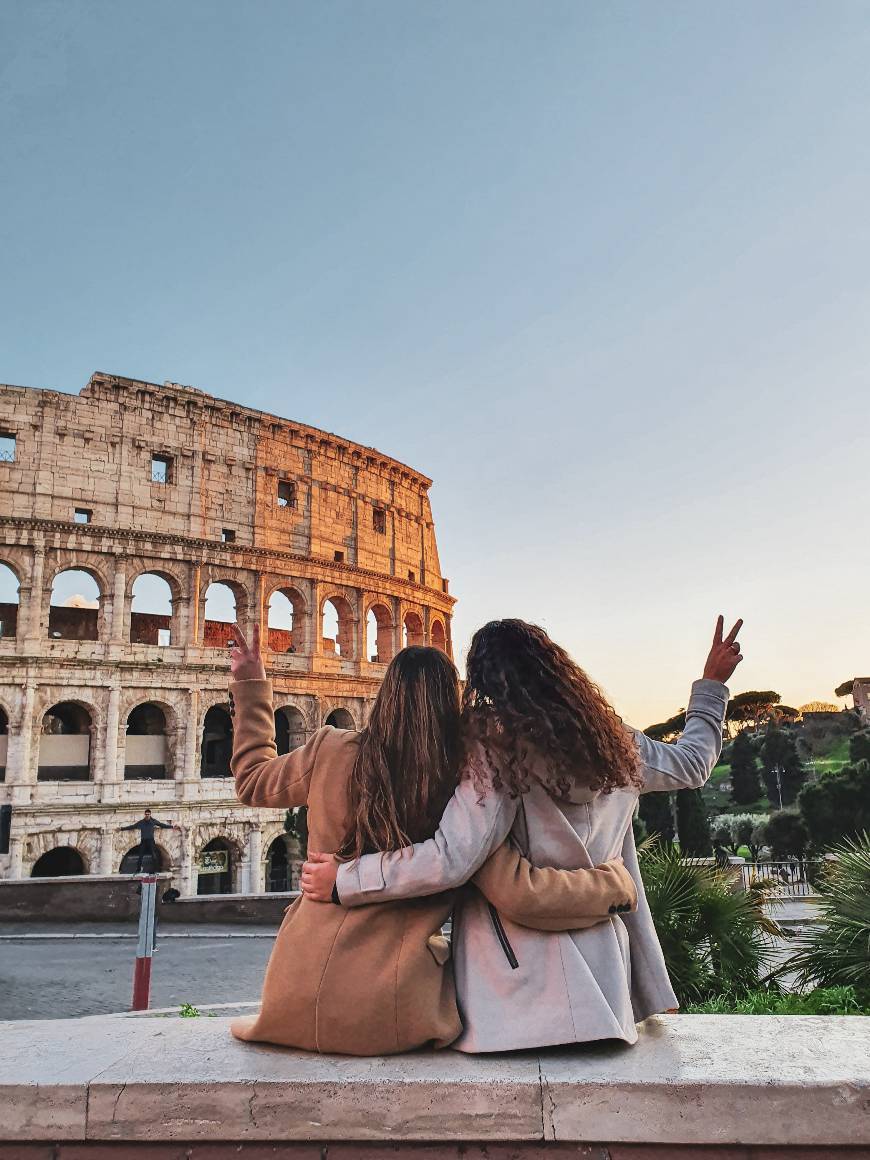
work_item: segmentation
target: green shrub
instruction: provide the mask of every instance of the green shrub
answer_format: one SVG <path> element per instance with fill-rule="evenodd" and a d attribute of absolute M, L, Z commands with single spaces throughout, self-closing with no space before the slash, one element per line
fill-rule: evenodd
<path fill-rule="evenodd" d="M 819 916 L 796 941 L 797 953 L 777 972 L 796 971 L 798 985 L 815 984 L 822 987 L 854 987 L 862 1002 L 870 1003 L 870 835 L 864 833 L 860 838 L 848 841 L 833 850 L 836 860 L 826 865 L 816 884 L 820 895 Z"/>
<path fill-rule="evenodd" d="M 744 994 L 756 989 L 762 970 L 773 958 L 774 938 L 782 933 L 765 912 L 763 904 L 771 886 L 759 882 L 747 890 L 740 889 L 730 871 L 721 871 L 712 866 L 683 863 L 677 850 L 650 839 L 639 848 L 640 866 L 647 898 L 675 992 L 682 1004 L 699 1002 L 721 993 Z"/>

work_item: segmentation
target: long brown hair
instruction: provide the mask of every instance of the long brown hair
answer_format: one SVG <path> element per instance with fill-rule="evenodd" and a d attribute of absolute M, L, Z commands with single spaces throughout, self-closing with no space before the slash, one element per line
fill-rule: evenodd
<path fill-rule="evenodd" d="M 447 802 L 457 785 L 460 751 L 460 703 L 458 673 L 448 656 L 440 649 L 413 645 L 400 651 L 389 664 L 366 727 L 361 733 L 359 750 L 349 782 L 349 827 L 338 855 L 357 858 L 366 853 L 395 850 L 433 836 Z"/>
<path fill-rule="evenodd" d="M 462 700 L 464 744 L 473 777 L 485 776 L 477 766 L 474 753 L 484 752 L 493 784 L 516 796 L 527 791 L 534 777 L 555 797 L 567 797 L 574 786 L 607 793 L 619 787 L 642 785 L 639 755 L 634 738 L 599 689 L 563 648 L 553 642 L 543 628 L 515 619 L 489 622 L 474 634 L 467 660 L 467 678 Z M 529 768 L 534 758 L 535 773 Z"/>

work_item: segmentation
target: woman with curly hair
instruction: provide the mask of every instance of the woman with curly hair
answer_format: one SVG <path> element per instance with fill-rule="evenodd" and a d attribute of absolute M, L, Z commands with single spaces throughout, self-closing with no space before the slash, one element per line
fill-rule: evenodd
<path fill-rule="evenodd" d="M 312 901 L 339 901 L 344 908 L 433 894 L 465 884 L 507 836 L 534 865 L 576 870 L 621 856 L 636 885 L 639 899 L 635 913 L 613 905 L 610 920 L 587 928 L 552 933 L 515 924 L 472 885 L 464 891 L 454 918 L 454 966 L 463 1031 L 452 1046 L 468 1052 L 490 1052 L 613 1038 L 635 1043 L 638 1020 L 678 1007 L 642 888 L 631 824 L 640 793 L 700 787 L 707 780 L 720 752 L 728 690 L 724 684 L 742 658 L 737 638 L 741 620 L 723 640 L 723 619 L 720 615 L 702 678 L 693 684 L 684 731 L 676 744 L 663 744 L 627 727 L 584 671 L 540 628 L 517 619 L 490 622 L 475 634 L 468 657 L 462 705 L 463 775 L 433 838 L 390 853 L 370 854 L 339 864 L 332 855 L 310 854 L 303 872 L 302 889 Z"/>

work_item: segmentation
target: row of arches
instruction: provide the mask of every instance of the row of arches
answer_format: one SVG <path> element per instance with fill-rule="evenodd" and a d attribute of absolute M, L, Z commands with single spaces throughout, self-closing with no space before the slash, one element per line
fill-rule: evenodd
<path fill-rule="evenodd" d="M 195 893 L 199 895 L 228 894 L 240 889 L 240 851 L 236 843 L 228 838 L 218 836 L 205 843 L 200 851 L 195 882 Z M 285 835 L 278 835 L 270 844 L 265 853 L 261 886 L 267 892 L 285 892 L 295 887 L 292 852 Z M 36 878 L 88 875 L 90 867 L 84 854 L 76 846 L 60 845 L 47 850 L 34 863 L 29 876 Z M 139 848 L 137 844 L 130 847 L 122 856 L 117 868 L 118 874 L 136 874 L 140 866 Z M 172 869 L 170 856 L 164 847 L 157 843 L 159 865 L 153 865 L 150 853 L 142 859 L 142 870 L 146 872 L 164 872 Z"/>
<path fill-rule="evenodd" d="M 267 604 L 264 646 L 273 653 L 319 652 L 347 659 L 356 656 L 356 623 L 353 607 L 346 597 L 337 593 L 324 599 L 318 609 L 316 641 L 309 641 L 307 601 L 300 590 L 292 586 L 280 586 L 270 593 Z M 98 576 L 84 568 L 66 568 L 52 578 L 47 631 L 50 639 L 93 641 L 100 639 L 103 593 Z M 174 577 L 151 571 L 137 574 L 130 588 L 131 603 L 127 636 L 130 643 L 166 647 L 181 643 L 181 628 L 177 611 L 182 592 Z M 226 579 L 210 583 L 205 590 L 201 642 L 204 647 L 226 648 L 228 626 L 238 619 L 247 620 L 247 595 L 242 586 Z M 376 600 L 366 608 L 363 647 L 367 660 L 386 664 L 396 652 L 394 614 L 387 602 Z M 0 637 L 16 637 L 18 630 L 18 578 L 10 566 L 0 562 Z M 401 646 L 426 644 L 423 618 L 414 610 L 404 613 L 401 626 Z M 429 643 L 447 652 L 445 622 L 433 615 L 429 627 Z"/>
<path fill-rule="evenodd" d="M 80 702 L 69 701 L 55 704 L 45 712 L 40 725 L 37 776 L 38 781 L 88 781 L 93 777 L 92 760 L 94 724 L 90 710 Z M 123 778 L 127 780 L 172 778 L 175 774 L 173 744 L 178 727 L 168 707 L 155 702 L 145 702 L 134 707 L 126 717 Z M 233 741 L 233 722 L 228 706 L 214 705 L 206 711 L 203 723 L 199 769 L 201 778 L 231 777 L 230 763 Z M 274 710 L 277 754 L 286 754 L 304 743 L 309 732 L 302 711 L 295 706 L 285 705 Z M 338 706 L 327 715 L 323 723 L 338 728 L 353 729 L 359 726 L 347 709 Z M 0 768 L 5 769 L 5 741 L 8 734 L 8 717 L 0 706 Z"/>

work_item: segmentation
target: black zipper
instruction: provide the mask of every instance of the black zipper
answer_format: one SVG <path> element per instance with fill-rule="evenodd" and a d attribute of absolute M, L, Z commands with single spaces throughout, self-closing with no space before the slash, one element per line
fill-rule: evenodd
<path fill-rule="evenodd" d="M 488 906 L 494 929 L 510 966 L 512 970 L 518 969 L 519 963 L 514 951 L 505 931 L 497 910 L 493 904 L 489 903 Z"/>

